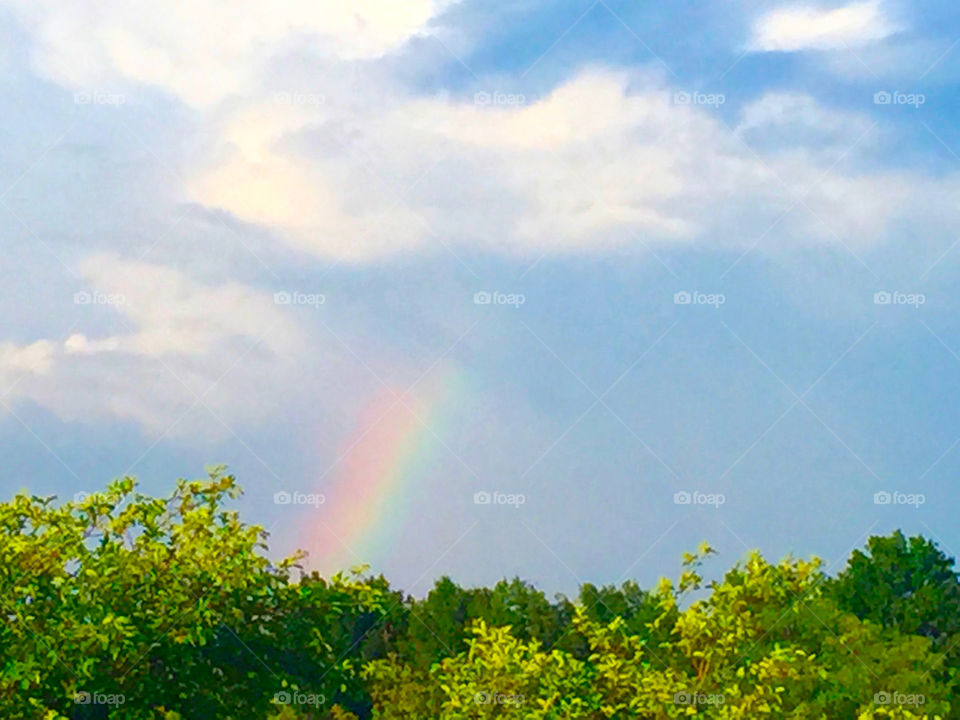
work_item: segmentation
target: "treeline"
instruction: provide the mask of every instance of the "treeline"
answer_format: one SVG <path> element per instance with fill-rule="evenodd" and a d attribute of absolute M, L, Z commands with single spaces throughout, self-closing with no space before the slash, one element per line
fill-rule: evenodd
<path fill-rule="evenodd" d="M 584 585 L 576 598 L 552 598 L 517 578 L 488 588 L 462 588 L 445 577 L 422 599 L 408 597 L 381 578 L 348 573 L 327 579 L 299 572 L 298 557 L 271 563 L 261 528 L 245 525 L 224 503 L 239 492 L 233 477 L 216 470 L 205 481 L 181 481 L 168 499 L 140 495 L 131 477 L 112 483 L 105 492 L 74 503 L 20 495 L 0 505 L 0 603 L 5 619 L 0 632 L 0 716 L 11 719 L 118 718 L 137 720 L 363 718 L 756 718 L 955 718 L 960 650 L 960 586 L 952 561 L 931 540 L 897 534 L 871 538 L 836 576 L 827 576 L 818 561 L 789 558 L 774 564 L 753 553 L 715 582 L 703 583 L 700 567 L 713 551 L 706 545 L 684 557 L 679 577 L 646 590 L 629 581 L 617 587 Z"/>

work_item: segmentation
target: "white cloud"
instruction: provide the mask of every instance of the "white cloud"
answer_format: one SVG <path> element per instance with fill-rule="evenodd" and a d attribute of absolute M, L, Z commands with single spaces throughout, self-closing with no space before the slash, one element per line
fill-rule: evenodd
<path fill-rule="evenodd" d="M 828 50 L 855 46 L 884 38 L 898 30 L 885 13 L 879 0 L 869 0 L 850 4 L 834 9 L 821 9 L 805 5 L 796 5 L 776 9 L 758 19 L 754 25 L 750 48 L 756 51 L 781 51 Z"/>
<path fill-rule="evenodd" d="M 357 114 L 328 106 L 308 111 L 268 103 L 230 116 L 221 134 L 228 144 L 227 161 L 201 172 L 191 184 L 191 195 L 200 202 L 225 209 L 245 221 L 272 226 L 299 248 L 326 257 L 360 261 L 429 244 L 435 236 L 510 248 L 573 248 L 604 241 L 595 235 L 620 226 L 672 236 L 688 235 L 691 225 L 682 218 L 664 214 L 659 203 L 683 190 L 676 166 L 687 164 L 695 152 L 679 137 L 688 123 L 710 133 L 710 121 L 690 109 L 669 105 L 664 90 L 628 96 L 623 75 L 587 71 L 542 100 L 525 107 L 502 109 L 440 99 L 411 99 Z M 337 139 L 346 149 L 332 154 L 317 146 L 284 144 L 284 137 L 336 133 L 338 128 L 349 128 L 349 139 Z M 643 136 L 647 128 L 685 144 L 687 161 L 671 156 L 663 137 Z M 436 164 L 445 160 L 459 167 L 450 183 L 438 188 Z M 640 177 L 633 170 L 638 166 L 646 168 Z"/>
<path fill-rule="evenodd" d="M 212 286 L 196 283 L 179 269 L 103 255 L 87 259 L 78 267 L 83 277 L 107 305 L 87 304 L 71 306 L 80 327 L 92 326 L 105 319 L 123 331 L 92 336 L 89 331 L 72 333 L 64 340 L 44 339 L 25 346 L 0 345 L 0 377 L 11 389 L 10 398 L 33 401 L 66 419 L 87 421 L 103 416 L 135 421 L 150 432 L 163 433 L 197 402 L 240 422 L 268 417 L 279 387 L 289 384 L 292 364 L 305 347 L 301 332 L 270 294 L 233 282 Z M 203 425 L 185 424 L 176 432 L 223 434 L 226 430 L 208 417 Z"/>
<path fill-rule="evenodd" d="M 321 258 L 364 263 L 399 253 L 464 245 L 524 257 L 643 243 L 709 242 L 749 247 L 795 199 L 795 191 L 810 191 L 804 205 L 823 213 L 816 223 L 798 212 L 777 228 L 778 242 L 834 242 L 839 231 L 851 245 L 875 241 L 916 203 L 915 190 L 932 183 L 908 173 L 856 171 L 850 161 L 869 152 L 869 136 L 845 162 L 833 165 L 870 127 L 863 117 L 829 110 L 807 96 L 779 92 L 746 105 L 734 131 L 708 106 L 671 103 L 671 88 L 653 75 L 594 69 L 583 70 L 542 97 L 511 105 L 483 104 L 446 95 L 412 96 L 375 73 L 359 82 L 351 59 L 373 58 L 426 31 L 449 0 L 420 0 L 399 4 L 370 0 L 354 8 L 290 1 L 268 11 L 252 6 L 242 11 L 212 1 L 161 9 L 139 4 L 73 5 L 53 11 L 52 0 L 17 2 L 18 13 L 32 29 L 38 64 L 70 88 L 99 87 L 113 79 L 160 86 L 200 109 L 195 118 L 204 151 L 185 171 L 183 193 L 189 199 L 269 230 L 279 242 Z M 756 23 L 756 49 L 795 49 L 859 43 L 894 31 L 879 3 L 863 2 L 828 11 L 799 5 L 775 10 Z M 276 102 L 276 90 L 322 75 L 322 103 Z M 118 342 L 125 352 L 168 347 L 171 322 Z M 327 60 L 310 51 L 297 60 L 298 81 L 274 61 L 300 48 L 302 38 L 316 40 Z M 77 347 L 77 356 L 107 347 L 92 341 Z"/>
<path fill-rule="evenodd" d="M 50 342 L 41 340 L 24 346 L 8 343 L 0 343 L 0 378 L 4 386 L 0 388 L 0 397 L 10 389 L 11 383 L 16 383 L 26 375 L 45 375 L 51 368 L 54 345 Z"/>
<path fill-rule="evenodd" d="M 234 339 L 245 341 L 257 340 L 274 354 L 285 355 L 297 351 L 296 329 L 274 304 L 272 296 L 234 282 L 211 287 L 198 284 L 178 269 L 102 255 L 89 258 L 80 264 L 80 272 L 97 290 L 119 299 L 115 309 L 126 319 L 131 331 L 115 338 L 115 350 L 133 354 L 158 357 L 175 356 L 203 356 L 228 348 Z"/>
<path fill-rule="evenodd" d="M 322 116 L 310 115 L 305 108 L 267 101 L 261 104 L 245 107 L 229 116 L 219 133 L 226 145 L 225 159 L 203 170 L 190 180 L 187 190 L 192 199 L 208 206 L 226 209 L 245 221 L 279 229 L 289 242 L 300 249 L 351 260 L 365 260 L 384 252 L 414 247 L 422 241 L 423 223 L 415 213 L 395 202 L 385 202 L 382 194 L 378 202 L 350 210 L 344 207 L 344 194 L 337 186 L 338 169 L 332 165 L 280 151 L 278 147 L 285 138 L 321 120 Z M 371 191 L 376 186 L 366 181 L 361 187 Z M 340 176 L 350 168 L 340 168 Z"/>
<path fill-rule="evenodd" d="M 348 3 L 325 0 L 280 0 L 270 3 L 241 0 L 229 3 L 212 0 L 194 0 L 190 2 L 158 3 L 145 0 L 107 0 L 95 3 L 65 3 L 54 0 L 6 0 L 33 34 L 35 62 L 43 73 L 72 88 L 102 89 L 105 83 L 128 83 L 162 87 L 194 106 L 209 106 L 234 93 L 244 94 L 257 86 L 265 67 L 279 55 L 300 45 L 320 50 L 339 59 L 369 59 L 385 54 L 423 31 L 450 0 L 354 0 Z"/>
<path fill-rule="evenodd" d="M 471 98 L 427 97 L 365 103 L 361 111 L 331 103 L 319 108 L 285 108 L 267 103 L 229 115 L 221 136 L 227 139 L 226 163 L 214 163 L 197 174 L 190 188 L 196 200 L 225 209 L 247 222 L 267 225 L 294 246 L 323 258 L 365 261 L 415 248 L 462 244 L 519 256 L 598 249 L 628 244 L 706 242 L 748 247 L 803 193 L 810 193 L 800 210 L 782 224 L 769 244 L 835 242 L 838 235 L 851 246 L 880 242 L 895 218 L 908 217 L 921 187 L 930 190 L 934 180 L 907 172 L 855 170 L 879 151 L 869 116 L 826 108 L 808 95 L 775 92 L 746 105 L 732 130 L 712 107 L 672 102 L 672 89 L 652 76 L 596 69 L 583 71 L 540 99 L 512 106 L 474 103 Z"/>
<path fill-rule="evenodd" d="M 79 333 L 75 333 L 68 337 L 64 344 L 64 352 L 67 354 L 81 354 L 88 355 L 116 351 L 120 349 L 121 343 L 119 338 L 113 337 L 100 340 L 89 340 L 86 335 Z"/>

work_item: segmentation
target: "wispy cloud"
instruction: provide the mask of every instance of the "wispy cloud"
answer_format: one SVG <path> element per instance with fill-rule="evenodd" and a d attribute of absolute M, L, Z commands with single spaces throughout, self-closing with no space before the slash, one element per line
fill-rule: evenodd
<path fill-rule="evenodd" d="M 822 9 L 807 5 L 797 5 L 778 8 L 759 18 L 754 25 L 750 48 L 756 51 L 778 51 L 827 50 L 855 46 L 887 37 L 897 30 L 896 25 L 887 17 L 879 0 L 869 0 L 865 2 L 853 3 L 833 9 Z"/>

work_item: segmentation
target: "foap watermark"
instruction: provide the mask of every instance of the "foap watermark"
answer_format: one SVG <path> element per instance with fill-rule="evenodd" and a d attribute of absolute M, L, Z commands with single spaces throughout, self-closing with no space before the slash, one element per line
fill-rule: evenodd
<path fill-rule="evenodd" d="M 673 499 L 674 503 L 678 505 L 700 505 L 713 506 L 718 509 L 725 504 L 726 500 L 725 495 L 721 493 L 706 493 L 698 491 L 684 491 L 674 492 Z"/>
<path fill-rule="evenodd" d="M 905 693 L 897 691 L 882 691 L 874 694 L 874 704 L 880 705 L 920 706 L 926 704 L 926 697 L 922 694 Z"/>
<path fill-rule="evenodd" d="M 526 502 L 526 498 L 524 494 L 503 493 L 496 491 L 491 492 L 485 491 L 479 491 L 473 494 L 474 505 L 501 505 L 512 506 L 517 509 Z"/>
<path fill-rule="evenodd" d="M 479 91 L 474 94 L 474 102 L 476 105 L 487 106 L 489 105 L 496 106 L 518 107 L 527 104 L 527 98 L 524 94 L 516 93 L 506 93 L 499 91 Z"/>
<path fill-rule="evenodd" d="M 274 102 L 278 104 L 297 106 L 311 106 L 318 107 L 325 104 L 326 100 L 325 95 L 319 93 L 305 92 L 281 91 L 274 94 Z"/>
<path fill-rule="evenodd" d="M 920 493 L 906 493 L 898 491 L 879 491 L 874 493 L 873 500 L 875 505 L 901 505 L 912 506 L 918 509 L 920 505 L 925 504 L 926 499 L 924 494 Z"/>
<path fill-rule="evenodd" d="M 126 304 L 126 299 L 125 295 L 116 293 L 105 293 L 98 291 L 93 291 L 81 290 L 73 294 L 73 302 L 77 305 L 99 305 L 119 307 Z"/>
<path fill-rule="evenodd" d="M 294 491 L 279 491 L 272 496 L 276 505 L 306 505 L 316 507 L 324 504 L 326 499 L 324 494 L 316 493 L 305 493 Z"/>
<path fill-rule="evenodd" d="M 274 302 L 278 305 L 285 305 L 306 306 L 318 308 L 326 303 L 326 298 L 324 294 L 316 293 L 307 293 L 299 291 L 282 291 L 274 293 Z"/>
<path fill-rule="evenodd" d="M 281 691 L 274 694 L 274 703 L 282 705 L 304 705 L 318 707 L 325 704 L 326 700 L 325 695 L 317 693 L 307 693 L 296 691 Z"/>
<path fill-rule="evenodd" d="M 526 302 L 526 298 L 524 294 L 518 293 L 506 293 L 498 291 L 479 291 L 474 293 L 473 300 L 475 305 L 503 305 L 512 306 L 518 308 Z"/>
<path fill-rule="evenodd" d="M 877 305 L 902 305 L 911 306 L 918 308 L 926 303 L 926 296 L 921 293 L 907 293 L 899 291 L 884 291 L 876 291 L 873 296 L 873 302 Z"/>
<path fill-rule="evenodd" d="M 517 706 L 522 705 L 525 701 L 525 695 L 517 693 L 509 693 L 494 691 L 480 691 L 474 694 L 474 703 L 478 705 L 512 705 Z"/>
<path fill-rule="evenodd" d="M 119 505 L 124 501 L 125 495 L 121 493 L 114 493 L 96 492 L 90 493 L 85 491 L 81 491 L 74 494 L 74 502 L 80 504 L 87 502 L 89 500 L 106 503 L 112 505 Z"/>
<path fill-rule="evenodd" d="M 682 691 L 674 694 L 673 700 L 674 704 L 687 706 L 710 705 L 722 705 L 724 702 L 724 694 Z"/>
<path fill-rule="evenodd" d="M 93 705 L 116 706 L 125 704 L 126 700 L 125 695 L 121 694 L 106 693 L 83 691 L 79 691 L 74 694 L 73 700 L 76 705 Z"/>
<path fill-rule="evenodd" d="M 917 109 L 926 102 L 926 98 L 924 94 L 918 93 L 910 93 L 899 91 L 879 91 L 874 94 L 873 99 L 874 104 L 879 105 L 903 105 L 912 106 Z"/>
<path fill-rule="evenodd" d="M 96 105 L 113 106 L 118 107 L 126 103 L 126 96 L 123 94 L 98 91 L 83 91 L 74 93 L 74 102 L 78 105 Z"/>
<path fill-rule="evenodd" d="M 726 298 L 724 294 L 718 293 L 704 293 L 696 291 L 681 291 L 674 293 L 673 300 L 675 305 L 708 305 L 717 308 L 726 303 Z"/>
<path fill-rule="evenodd" d="M 675 105 L 692 105 L 705 106 L 717 108 L 725 103 L 726 99 L 724 94 L 716 93 L 705 93 L 698 91 L 689 92 L 687 91 L 674 91 L 671 96 L 671 102 Z"/>

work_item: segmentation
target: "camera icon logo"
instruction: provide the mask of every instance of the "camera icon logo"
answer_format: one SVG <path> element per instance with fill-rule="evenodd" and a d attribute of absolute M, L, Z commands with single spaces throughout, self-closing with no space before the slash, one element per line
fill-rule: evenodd
<path fill-rule="evenodd" d="M 292 503 L 292 497 L 290 493 L 286 491 L 280 491 L 274 494 L 274 503 L 278 505 L 286 505 Z"/>
<path fill-rule="evenodd" d="M 291 293 L 284 291 L 274 293 L 274 300 L 275 304 L 280 305 L 290 305 L 292 302 L 292 297 Z"/>
<path fill-rule="evenodd" d="M 691 504 L 692 497 L 690 492 L 686 491 L 680 491 L 675 493 L 673 497 L 675 504 L 682 505 L 686 505 Z"/>
<path fill-rule="evenodd" d="M 474 494 L 473 499 L 475 504 L 480 505 L 489 505 L 492 501 L 492 497 L 490 493 L 486 491 L 479 491 Z"/>
<path fill-rule="evenodd" d="M 90 693 L 86 691 L 80 691 L 74 694 L 74 700 L 75 704 L 87 705 L 91 703 L 92 697 Z"/>
<path fill-rule="evenodd" d="M 879 91 L 874 94 L 873 99 L 875 104 L 880 105 L 887 105 L 891 104 L 892 97 L 890 93 L 885 91 Z"/>
<path fill-rule="evenodd" d="M 90 293 L 86 291 L 79 291 L 73 295 L 73 302 L 78 305 L 89 305 L 92 301 L 92 297 Z"/>
<path fill-rule="evenodd" d="M 874 503 L 878 505 L 887 505 L 891 504 L 892 498 L 891 493 L 885 491 L 881 491 L 874 494 Z"/>
<path fill-rule="evenodd" d="M 489 105 L 491 101 L 491 97 L 490 93 L 485 91 L 481 91 L 474 94 L 474 100 L 475 104 L 480 105 Z"/>
<path fill-rule="evenodd" d="M 674 294 L 673 301 L 674 299 L 674 304 L 681 305 L 689 305 L 692 301 L 692 297 L 690 293 L 686 291 L 681 291 Z"/>
<path fill-rule="evenodd" d="M 887 705 L 891 703 L 891 694 L 885 691 L 881 691 L 874 695 L 874 703 L 880 705 Z"/>
<path fill-rule="evenodd" d="M 274 702 L 278 704 L 289 705 L 292 701 L 290 693 L 285 691 L 281 691 L 274 695 Z"/>
<path fill-rule="evenodd" d="M 480 305 L 487 305 L 491 304 L 492 297 L 490 293 L 485 291 L 479 291 L 474 294 L 473 299 L 475 304 Z"/>
<path fill-rule="evenodd" d="M 884 291 L 880 291 L 873 294 L 875 295 L 873 297 L 874 304 L 881 305 L 887 305 L 891 304 L 892 298 L 891 292 Z"/>
<path fill-rule="evenodd" d="M 674 93 L 672 97 L 673 101 L 673 104 L 680 105 L 691 105 L 691 93 L 684 91 L 679 91 Z"/>

